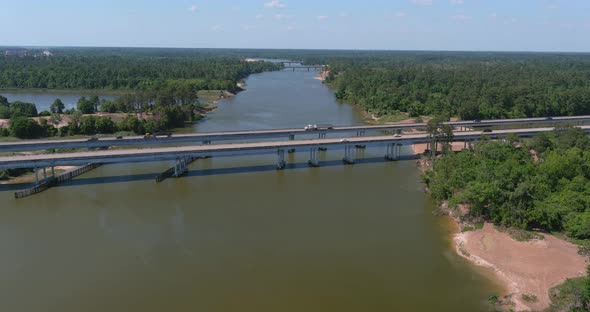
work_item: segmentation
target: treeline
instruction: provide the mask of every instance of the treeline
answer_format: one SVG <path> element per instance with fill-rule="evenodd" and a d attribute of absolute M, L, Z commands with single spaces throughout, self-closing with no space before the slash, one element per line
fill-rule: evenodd
<path fill-rule="evenodd" d="M 61 100 L 56 99 L 50 107 L 50 112 L 42 112 L 38 114 L 35 105 L 31 103 L 17 102 L 9 103 L 5 97 L 0 96 L 0 118 L 10 118 L 10 129 L 0 129 L 0 135 L 5 136 L 12 135 L 19 138 L 26 139 L 54 136 L 108 134 L 120 131 L 133 132 L 137 134 L 152 133 L 169 129 L 183 127 L 203 117 L 195 111 L 203 109 L 198 100 L 197 92 L 200 86 L 198 82 L 191 80 L 172 80 L 155 83 L 149 90 L 130 93 L 112 101 L 101 99 L 97 96 L 79 98 L 76 109 L 64 110 L 65 106 Z M 117 123 L 113 122 L 110 117 L 102 117 L 90 116 L 98 112 L 113 113 L 128 113 L 128 117 Z M 39 124 L 30 117 L 46 117 L 39 119 Z"/>
<path fill-rule="evenodd" d="M 328 62 L 331 73 L 326 81 L 335 88 L 337 98 L 355 104 L 378 116 L 400 112 L 407 112 L 412 116 L 449 114 L 465 120 L 575 115 L 590 114 L 590 54 L 486 53 L 418 53 L 401 53 L 396 54 L 352 57 L 308 58 L 307 62 Z"/>
<path fill-rule="evenodd" d="M 172 80 L 189 80 L 201 90 L 227 90 L 233 92 L 239 91 L 236 82 L 254 73 L 280 69 L 281 65 L 264 62 L 245 62 L 236 57 L 230 57 L 198 54 L 185 56 L 164 56 L 156 54 L 148 54 L 103 52 L 99 50 L 81 50 L 87 53 L 73 53 L 78 50 L 66 50 L 71 52 L 45 57 L 20 57 L 0 56 L 0 88 L 38 88 L 61 89 L 98 89 L 129 90 L 150 90 L 154 85 Z"/>
<path fill-rule="evenodd" d="M 585 240 L 590 238 L 590 140 L 584 131 L 578 128 L 562 128 L 550 134 L 540 134 L 528 142 L 521 142 L 515 137 L 506 142 L 494 141 L 484 141 L 478 144 L 474 150 L 465 150 L 455 154 L 451 153 L 433 161 L 433 168 L 425 174 L 424 179 L 433 197 L 439 201 L 448 200 L 451 206 L 462 204 L 468 204 L 470 208 L 467 218 L 474 220 L 487 220 L 499 225 L 521 229 L 539 229 L 549 232 L 564 232 L 572 238 Z"/>

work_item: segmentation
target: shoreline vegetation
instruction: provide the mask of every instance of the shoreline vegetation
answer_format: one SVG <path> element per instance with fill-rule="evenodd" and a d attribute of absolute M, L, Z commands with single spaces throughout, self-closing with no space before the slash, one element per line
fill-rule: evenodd
<path fill-rule="evenodd" d="M 588 261 L 587 242 L 567 237 L 560 232 L 550 233 L 536 229 L 530 230 L 521 230 L 515 227 L 496 226 L 484 218 L 475 218 L 472 212 L 475 208 L 466 200 L 459 200 L 452 198 L 445 200 L 438 200 L 441 214 L 449 216 L 460 230 L 452 235 L 455 252 L 475 265 L 493 271 L 495 281 L 504 287 L 505 293 L 490 297 L 490 301 L 499 310 L 530 311 L 585 311 L 588 307 L 588 293 L 590 280 L 587 276 Z M 416 162 L 426 182 L 431 178 L 435 163 L 438 170 L 464 171 L 463 167 L 452 169 L 439 162 L 444 158 L 463 150 L 463 143 L 453 145 L 451 154 L 438 155 L 434 159 L 423 157 Z M 571 140 L 576 137 L 586 143 L 585 136 L 576 136 L 577 131 L 574 129 L 555 134 L 557 144 L 566 142 L 576 145 Z M 541 161 L 540 157 L 544 157 L 545 164 L 553 161 L 551 153 L 546 154 L 534 152 L 532 148 L 529 157 L 537 163 Z M 513 142 L 513 148 L 521 150 L 527 143 L 535 147 L 536 138 L 531 142 Z M 424 154 L 425 144 L 416 144 L 411 147 L 416 154 Z M 475 148 L 481 153 L 493 153 L 486 150 L 487 146 L 479 146 Z M 434 197 L 428 182 L 424 190 Z M 570 194 L 571 200 L 584 201 L 573 194 Z M 445 177 L 445 184 L 451 183 L 452 177 Z M 457 192 L 467 193 L 464 189 Z M 560 183 L 567 183 L 562 178 Z"/>

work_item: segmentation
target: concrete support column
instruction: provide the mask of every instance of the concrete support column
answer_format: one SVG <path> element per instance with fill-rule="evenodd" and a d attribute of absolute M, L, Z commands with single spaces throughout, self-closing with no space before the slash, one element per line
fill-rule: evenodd
<path fill-rule="evenodd" d="M 397 146 L 397 152 L 396 159 L 400 159 L 401 155 L 401 152 L 403 145 L 399 143 L 395 145 Z"/>
<path fill-rule="evenodd" d="M 55 178 L 55 166 L 52 165 L 51 168 L 51 173 L 53 178 Z"/>
<path fill-rule="evenodd" d="M 43 171 L 43 179 L 46 180 L 47 178 L 46 166 L 45 168 L 44 166 Z"/>
<path fill-rule="evenodd" d="M 317 158 L 318 149 L 316 147 L 312 147 L 311 149 L 310 147 L 310 159 L 308 162 L 309 165 L 313 167 L 318 167 L 319 165 Z"/>
<path fill-rule="evenodd" d="M 363 130 L 359 130 L 360 131 L 357 131 L 356 135 L 358 136 L 356 137 L 361 137 L 365 136 L 365 131 Z M 363 149 L 366 148 L 366 145 L 362 144 L 356 144 L 355 147 L 359 149 Z"/>
<path fill-rule="evenodd" d="M 37 167 L 34 167 L 34 174 L 35 180 L 35 184 L 38 184 L 39 183 L 38 176 L 38 171 Z"/>
<path fill-rule="evenodd" d="M 277 170 L 282 169 L 284 168 L 286 164 L 284 154 L 285 156 L 285 152 L 283 149 L 279 149 L 278 151 L 277 149 Z"/>
<path fill-rule="evenodd" d="M 295 134 L 289 134 L 289 140 L 292 140 L 290 141 L 295 140 Z"/>
<path fill-rule="evenodd" d="M 390 143 L 386 145 L 386 150 L 385 159 L 390 160 L 396 160 L 395 154 L 396 152 L 396 143 Z"/>
<path fill-rule="evenodd" d="M 350 145 L 345 145 L 345 150 L 344 148 L 345 153 L 344 155 L 343 162 L 346 164 L 354 164 L 355 162 L 353 151 L 354 150 L 352 146 Z"/>

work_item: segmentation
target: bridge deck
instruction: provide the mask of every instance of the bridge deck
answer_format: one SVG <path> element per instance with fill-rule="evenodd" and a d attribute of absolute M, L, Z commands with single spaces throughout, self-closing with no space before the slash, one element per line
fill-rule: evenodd
<path fill-rule="evenodd" d="M 145 139 L 141 136 L 130 136 L 119 139 L 112 137 L 100 138 L 96 141 L 89 141 L 85 139 L 36 140 L 30 140 L 0 143 L 0 152 L 14 152 L 36 150 L 64 148 L 93 148 L 115 146 L 124 146 L 166 144 L 193 143 L 208 141 L 235 140 L 282 138 L 291 135 L 315 134 L 319 131 L 307 131 L 302 128 L 295 128 L 217 132 L 182 134 L 176 134 L 171 137 L 161 137 L 149 139 Z M 543 123 L 561 123 L 590 122 L 590 116 L 573 116 L 569 117 L 555 117 L 550 120 L 543 118 L 530 118 L 471 121 L 457 121 L 444 123 L 456 127 L 483 127 L 509 125 L 531 125 Z M 348 133 L 356 131 L 391 131 L 422 128 L 426 128 L 426 123 L 410 123 L 406 124 L 375 125 L 347 126 L 340 126 L 321 131 L 327 133 Z"/>
<path fill-rule="evenodd" d="M 261 153 L 282 149 L 286 150 L 296 148 L 312 148 L 342 145 L 342 146 L 359 144 L 366 145 L 382 145 L 390 143 L 408 144 L 429 142 L 429 134 L 408 134 L 400 137 L 392 136 L 352 137 L 344 140 L 340 138 L 288 141 L 262 142 L 192 146 L 168 147 L 137 149 L 129 149 L 53 154 L 45 154 L 10 156 L 0 157 L 0 168 L 18 168 L 47 167 L 57 165 L 74 165 L 85 164 L 90 162 L 103 163 L 134 162 L 168 160 L 186 156 L 195 157 L 206 155 L 220 156 L 225 155 L 241 155 Z M 512 133 L 521 136 L 531 136 L 541 132 L 553 131 L 553 127 L 540 128 L 497 130 L 490 133 L 483 133 L 479 131 L 455 132 L 454 141 L 475 140 L 484 135 L 493 138 L 502 138 Z M 590 126 L 581 126 L 583 130 L 590 131 Z"/>

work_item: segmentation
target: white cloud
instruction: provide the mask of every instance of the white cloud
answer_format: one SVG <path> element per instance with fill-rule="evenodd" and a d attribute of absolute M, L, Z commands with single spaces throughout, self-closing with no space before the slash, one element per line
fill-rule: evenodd
<path fill-rule="evenodd" d="M 431 6 L 433 4 L 433 0 L 412 0 L 413 3 L 417 5 L 424 6 Z"/>
<path fill-rule="evenodd" d="M 548 10 L 559 10 L 560 8 L 560 6 L 558 5 L 551 5 L 544 7 Z"/>
<path fill-rule="evenodd" d="M 289 26 L 284 29 L 288 31 L 292 31 L 296 30 L 296 27 L 295 26 Z"/>
<path fill-rule="evenodd" d="M 450 17 L 452 20 L 461 21 L 469 21 L 473 19 L 472 16 L 465 15 L 461 14 L 457 14 Z"/>
<path fill-rule="evenodd" d="M 220 31 L 224 29 L 222 27 L 218 25 L 215 25 L 211 27 L 211 30 L 214 31 Z"/>
<path fill-rule="evenodd" d="M 449 0 L 450 4 L 453 5 L 462 5 L 464 4 L 464 0 Z"/>
<path fill-rule="evenodd" d="M 193 6 L 189 7 L 189 10 L 192 12 L 198 12 L 199 8 L 195 5 L 191 5 Z"/>
<path fill-rule="evenodd" d="M 494 12 L 489 15 L 489 19 L 492 21 L 496 21 L 498 16 L 497 17 L 497 13 Z"/>
<path fill-rule="evenodd" d="M 315 17 L 320 21 L 324 21 L 328 19 L 329 19 L 329 17 L 324 15 L 319 16 Z"/>
<path fill-rule="evenodd" d="M 256 17 L 256 19 L 263 19 L 264 17 L 264 15 L 262 14 L 258 14 L 254 17 Z"/>
<path fill-rule="evenodd" d="M 287 15 L 279 14 L 275 14 L 273 17 L 274 19 L 279 20 L 283 20 L 288 18 L 288 16 Z"/>
<path fill-rule="evenodd" d="M 242 30 L 247 31 L 252 30 L 256 28 L 256 26 L 248 25 L 242 25 Z"/>
<path fill-rule="evenodd" d="M 349 13 L 347 12 L 341 12 L 339 15 L 339 16 L 344 18 L 349 17 Z"/>
<path fill-rule="evenodd" d="M 264 6 L 268 8 L 286 8 L 287 6 L 288 5 L 284 3 L 279 0 L 271 0 L 270 2 L 264 3 Z"/>
<path fill-rule="evenodd" d="M 406 17 L 409 15 L 405 12 L 399 11 L 401 12 L 396 12 L 394 15 L 395 17 L 400 18 Z"/>

